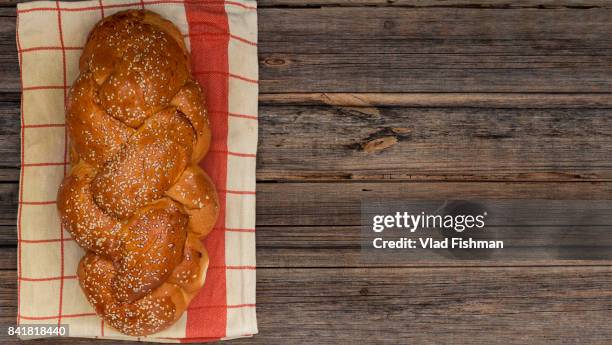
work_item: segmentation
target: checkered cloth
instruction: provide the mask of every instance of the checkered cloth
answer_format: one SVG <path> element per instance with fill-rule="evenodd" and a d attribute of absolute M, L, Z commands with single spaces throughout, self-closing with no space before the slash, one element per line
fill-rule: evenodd
<path fill-rule="evenodd" d="M 165 331 L 138 340 L 162 342 L 197 342 L 246 336 L 257 333 L 255 306 L 255 164 L 257 141 L 257 107 L 258 91 L 256 2 L 249 0 L 226 1 L 216 0 L 162 0 L 158 1 L 97 0 L 77 2 L 41 1 L 18 4 L 17 13 L 17 38 L 22 84 L 21 135 L 21 171 L 18 220 L 18 320 L 19 325 L 42 324 L 69 324 L 70 336 L 136 340 L 112 329 L 96 315 L 80 289 L 75 269 L 84 252 L 61 227 L 56 209 L 57 187 L 69 170 L 64 109 L 68 89 L 78 74 L 78 61 L 88 33 L 101 18 L 126 9 L 148 9 L 156 12 L 175 23 L 182 32 L 191 52 L 194 75 L 205 91 L 212 125 L 213 139 L 210 152 L 201 164 L 216 183 L 221 207 L 217 225 L 203 242 L 211 257 L 205 285 L 178 322 Z"/>

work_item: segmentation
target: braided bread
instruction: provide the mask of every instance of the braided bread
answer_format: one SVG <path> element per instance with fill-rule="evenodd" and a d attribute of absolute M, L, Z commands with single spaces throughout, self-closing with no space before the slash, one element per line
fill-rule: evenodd
<path fill-rule="evenodd" d="M 153 12 L 128 10 L 101 20 L 90 33 L 79 62 L 80 75 L 70 90 L 66 112 L 66 122 L 70 140 L 70 173 L 61 184 L 58 194 L 58 208 L 62 224 L 78 244 L 88 252 L 79 263 L 78 276 L 82 290 L 99 315 L 111 326 L 128 335 L 145 335 L 157 332 L 173 324 L 181 315 L 204 282 L 209 259 L 200 239 L 212 230 L 218 216 L 218 201 L 214 185 L 198 164 L 208 151 L 211 137 L 208 119 L 201 90 L 191 76 L 189 56 L 179 30 L 171 23 Z"/>

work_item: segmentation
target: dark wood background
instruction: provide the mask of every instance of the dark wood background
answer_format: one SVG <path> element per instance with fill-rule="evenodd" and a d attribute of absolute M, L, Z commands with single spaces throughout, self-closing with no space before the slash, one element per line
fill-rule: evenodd
<path fill-rule="evenodd" d="M 259 0 L 260 136 L 257 169 L 257 308 L 260 334 L 236 344 L 367 343 L 475 344 L 608 344 L 612 343 L 612 262 L 543 260 L 424 263 L 410 262 L 392 267 L 361 264 L 359 257 L 360 200 L 370 199 L 514 198 L 587 199 L 611 199 L 612 187 L 612 2 L 603 0 Z M 14 324 L 16 312 L 16 220 L 19 163 L 19 81 L 15 36 L 15 0 L 0 0 L 0 324 Z M 95 341 L 71 339 L 67 344 L 83 344 Z M 35 342 L 55 345 L 57 339 Z"/>

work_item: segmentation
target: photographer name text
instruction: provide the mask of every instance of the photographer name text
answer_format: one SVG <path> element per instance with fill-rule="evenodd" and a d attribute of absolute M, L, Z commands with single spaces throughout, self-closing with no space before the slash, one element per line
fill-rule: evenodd
<path fill-rule="evenodd" d="M 485 231 L 485 221 L 487 213 L 472 215 L 450 215 L 428 214 L 424 212 L 413 214 L 406 212 L 396 212 L 395 214 L 381 215 L 374 215 L 372 219 L 371 228 L 373 232 L 379 234 L 387 230 L 394 230 L 405 231 L 411 236 L 417 235 L 417 237 L 405 237 L 390 239 L 377 237 L 372 240 L 372 247 L 376 249 L 500 249 L 504 248 L 504 242 L 499 240 L 490 240 L 476 239 L 467 236 L 461 237 L 453 237 L 437 238 L 430 236 L 418 237 L 417 231 L 434 230 L 441 232 L 461 233 L 471 231 L 477 231 L 481 233 Z"/>

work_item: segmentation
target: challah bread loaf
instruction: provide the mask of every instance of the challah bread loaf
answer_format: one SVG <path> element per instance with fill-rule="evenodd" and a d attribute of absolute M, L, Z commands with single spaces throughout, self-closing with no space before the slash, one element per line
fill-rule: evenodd
<path fill-rule="evenodd" d="M 201 90 L 191 75 L 189 57 L 181 34 L 173 24 L 153 12 L 128 10 L 101 20 L 90 33 L 79 62 L 80 75 L 70 90 L 66 112 L 66 122 L 70 140 L 70 172 L 58 190 L 58 208 L 63 226 L 87 253 L 81 260 L 78 269 L 78 276 L 82 290 L 99 315 L 111 326 L 128 335 L 147 335 L 167 328 L 179 318 L 204 282 L 209 259 L 200 240 L 212 230 L 218 216 L 218 200 L 213 183 L 197 164 L 207 153 L 211 137 L 208 119 Z"/>

